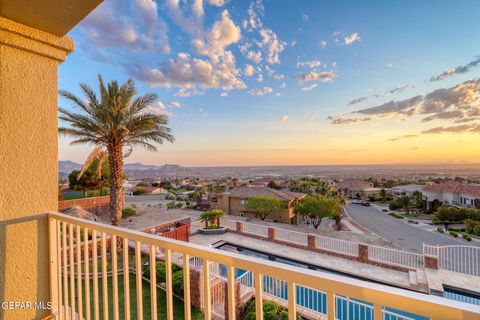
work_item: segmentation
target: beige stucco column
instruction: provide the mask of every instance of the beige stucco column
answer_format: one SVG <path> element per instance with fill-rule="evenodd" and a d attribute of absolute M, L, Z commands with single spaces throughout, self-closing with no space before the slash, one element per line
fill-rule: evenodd
<path fill-rule="evenodd" d="M 57 142 L 57 124 L 58 66 L 73 49 L 73 41 L 68 37 L 55 35 L 0 17 L 0 302 L 49 302 L 48 227 L 45 213 L 57 210 L 58 201 Z M 48 310 L 19 310 L 7 311 L 0 307 L 0 319 L 35 319 L 42 318 L 48 314 Z"/>

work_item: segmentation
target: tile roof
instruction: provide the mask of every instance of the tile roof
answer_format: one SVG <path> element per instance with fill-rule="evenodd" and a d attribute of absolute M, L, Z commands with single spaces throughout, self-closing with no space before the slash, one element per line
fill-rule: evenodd
<path fill-rule="evenodd" d="M 361 190 L 371 188 L 373 187 L 373 184 L 359 179 L 346 179 L 336 184 L 337 189 L 346 189 Z"/>
<path fill-rule="evenodd" d="M 245 198 L 245 199 L 257 196 L 269 196 L 285 201 L 289 201 L 300 198 L 307 194 L 302 193 L 294 192 L 283 190 L 277 190 L 267 187 L 253 186 L 250 187 L 236 187 L 232 189 L 228 192 L 231 197 Z"/>
<path fill-rule="evenodd" d="M 467 184 L 455 182 L 444 182 L 446 183 L 434 184 L 423 187 L 423 191 L 430 192 L 444 192 L 459 193 L 471 195 L 480 197 L 480 184 Z"/>

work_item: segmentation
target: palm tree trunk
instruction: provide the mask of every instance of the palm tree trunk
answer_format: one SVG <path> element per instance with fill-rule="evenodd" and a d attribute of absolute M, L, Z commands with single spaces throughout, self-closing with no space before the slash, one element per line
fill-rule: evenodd
<path fill-rule="evenodd" d="M 119 226 L 121 225 L 123 205 L 124 205 L 123 184 L 123 159 L 122 144 L 113 144 L 108 146 L 108 155 L 110 175 L 109 181 L 110 195 L 110 211 L 111 221 L 112 225 Z"/>

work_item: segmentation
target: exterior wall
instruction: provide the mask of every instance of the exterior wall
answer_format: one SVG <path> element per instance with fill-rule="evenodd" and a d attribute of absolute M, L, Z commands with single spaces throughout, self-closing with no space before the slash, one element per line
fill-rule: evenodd
<path fill-rule="evenodd" d="M 47 213 L 58 209 L 58 144 L 57 118 L 58 100 L 58 66 L 73 49 L 73 41 L 67 37 L 59 37 L 4 18 L 0 16 L 0 146 L 1 154 L 0 177 L 0 301 L 50 301 L 49 284 L 49 253 Z M 36 319 L 45 317 L 49 310 L 19 310 L 7 311 L 0 308 L 0 319 Z M 71 11 L 75 11 L 76 6 L 72 5 Z"/>
<path fill-rule="evenodd" d="M 100 197 L 96 197 L 77 199 L 67 200 L 63 200 L 58 202 L 58 211 L 62 211 L 73 207 L 78 206 L 88 211 L 94 211 L 100 207 L 109 207 L 110 203 L 110 196 L 102 196 Z"/>

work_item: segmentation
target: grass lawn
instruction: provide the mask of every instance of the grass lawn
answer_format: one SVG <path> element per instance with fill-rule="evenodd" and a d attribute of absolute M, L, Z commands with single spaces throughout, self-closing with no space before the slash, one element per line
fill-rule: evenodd
<path fill-rule="evenodd" d="M 151 312 L 150 285 L 147 281 L 143 281 L 142 284 L 143 308 L 143 319 L 151 319 Z M 130 312 L 131 319 L 137 319 L 136 286 L 135 274 L 130 273 L 129 281 L 130 289 Z M 166 292 L 160 288 L 157 288 L 157 301 L 158 319 L 166 319 Z M 120 318 L 124 320 L 124 281 L 123 274 L 119 274 L 118 279 L 119 313 Z M 174 319 L 184 319 L 184 305 L 183 300 L 174 297 L 173 303 L 174 315 Z M 112 281 L 112 277 L 108 277 L 108 292 L 109 304 L 108 308 L 109 318 L 113 320 L 113 304 Z M 104 315 L 102 295 L 103 289 L 102 280 L 100 277 L 98 283 L 99 311 L 100 319 L 107 319 Z M 94 314 L 93 297 L 93 280 L 90 278 L 90 297 L 91 313 L 92 319 Z M 203 315 L 201 311 L 192 307 L 192 319 L 196 320 L 203 319 Z M 85 297 L 85 287 L 83 283 L 82 290 L 82 295 Z M 85 317 L 85 298 L 84 298 L 83 305 L 83 313 Z"/>

